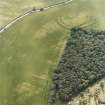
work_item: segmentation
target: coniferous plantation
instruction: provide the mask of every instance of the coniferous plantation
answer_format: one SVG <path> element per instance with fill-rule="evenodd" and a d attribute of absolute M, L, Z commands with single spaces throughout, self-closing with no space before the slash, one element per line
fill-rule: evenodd
<path fill-rule="evenodd" d="M 105 76 L 105 32 L 103 31 L 97 32 L 99 31 L 87 30 L 80 28 L 73 28 L 72 30 L 71 28 L 71 33 L 66 46 L 63 56 L 62 56 L 57 68 L 54 72 L 53 78 L 53 82 L 54 84 L 51 90 L 51 94 L 52 98 L 49 101 L 49 103 L 51 103 L 55 102 L 54 99 L 55 96 L 54 91 L 56 92 L 61 102 L 68 102 L 72 97 L 73 96 L 77 95 L 80 92 L 85 89 L 90 85 L 91 85 L 97 81 Z"/>

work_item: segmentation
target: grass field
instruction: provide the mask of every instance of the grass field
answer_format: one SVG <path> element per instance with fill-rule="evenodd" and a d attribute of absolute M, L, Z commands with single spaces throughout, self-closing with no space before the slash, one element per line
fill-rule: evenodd
<path fill-rule="evenodd" d="M 47 6 L 51 4 L 52 4 L 63 1 L 64 0 L 0 0 L 0 27 L 5 25 L 5 24 L 9 22 L 16 17 L 25 12 L 33 8 L 33 7 L 40 8 Z"/>
<path fill-rule="evenodd" d="M 17 16 L 25 12 L 26 11 L 27 11 L 33 8 L 34 7 L 44 7 L 42 6 L 47 5 L 46 2 L 42 2 L 41 0 L 37 1 L 39 0 L 0 0 L 0 26 L 4 25 L 8 22 L 10 21 Z"/>
<path fill-rule="evenodd" d="M 52 72 L 56 67 L 57 64 L 62 53 L 71 28 L 75 26 L 88 26 L 85 28 L 92 28 L 90 27 L 101 29 L 105 29 L 105 25 L 103 21 L 104 14 L 105 10 L 103 9 L 104 5 L 105 1 L 93 0 L 88 1 L 82 0 L 73 0 L 75 1 L 71 4 L 54 8 L 44 12 L 31 15 L 32 16 L 27 16 L 26 18 L 22 19 L 7 30 L 4 32 L 0 34 L 0 105 L 46 105 L 47 100 L 48 90 L 51 80 L 51 76 Z M 11 15 L 6 14 L 8 15 L 3 15 L 3 16 L 8 18 L 9 15 L 11 19 Z M 14 9 L 13 13 L 18 10 L 19 9 Z M 6 11 L 5 8 L 4 11 Z M 13 2 L 12 0 L 10 1 Z M 19 3 L 22 5 L 20 2 Z M 16 12 L 19 13 L 21 12 Z"/>

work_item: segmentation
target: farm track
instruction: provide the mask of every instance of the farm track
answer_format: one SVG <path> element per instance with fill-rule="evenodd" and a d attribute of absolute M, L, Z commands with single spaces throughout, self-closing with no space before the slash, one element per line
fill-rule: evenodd
<path fill-rule="evenodd" d="M 6 25 L 1 28 L 0 33 L 4 32 L 6 30 L 15 23 L 21 19 L 25 17 L 34 13 L 42 12 L 55 7 L 66 4 L 67 6 L 67 4 L 72 2 L 74 0 L 66 0 L 68 1 L 64 1 L 53 5 L 50 5 L 50 6 L 38 9 L 34 9 L 36 10 L 32 9 L 30 10 L 17 17 L 10 22 Z"/>

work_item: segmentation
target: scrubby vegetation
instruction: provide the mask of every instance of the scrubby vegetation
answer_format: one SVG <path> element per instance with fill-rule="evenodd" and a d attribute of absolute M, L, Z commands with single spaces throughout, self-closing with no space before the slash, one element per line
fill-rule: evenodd
<path fill-rule="evenodd" d="M 72 28 L 71 31 L 71 36 L 68 40 L 63 56 L 62 56 L 57 68 L 57 70 L 55 70 L 53 77 L 53 81 L 55 86 L 53 86 L 53 90 L 55 90 L 58 95 L 60 100 L 63 102 L 68 102 L 71 98 L 73 96 L 83 90 L 91 84 L 92 84 L 103 77 L 104 75 L 105 77 L 105 32 L 103 31 L 100 32 L 96 31 L 87 31 L 83 29 L 79 28 Z M 55 95 L 52 97 L 53 98 Z M 54 102 L 53 100 L 52 102 Z"/>
<path fill-rule="evenodd" d="M 88 88 L 84 91 L 80 93 L 77 97 L 73 98 L 73 100 L 68 102 L 70 103 L 67 105 L 71 104 L 69 105 L 104 105 L 105 101 L 105 78 L 103 78 L 103 79 L 97 82 L 92 86 Z"/>

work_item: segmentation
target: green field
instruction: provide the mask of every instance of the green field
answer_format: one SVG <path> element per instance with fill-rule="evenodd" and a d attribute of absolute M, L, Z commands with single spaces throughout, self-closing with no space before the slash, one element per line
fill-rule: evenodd
<path fill-rule="evenodd" d="M 104 18 L 105 14 L 104 16 L 105 11 L 104 6 L 105 0 L 100 1 L 98 0 L 74 0 L 71 4 L 57 7 L 41 13 L 34 14 L 25 18 L 22 19 L 7 30 L 4 32 L 0 34 L 0 105 L 46 105 L 47 101 L 48 91 L 50 86 L 52 73 L 56 66 L 63 51 L 65 44 L 70 32 L 70 28 L 74 27 L 75 26 L 79 26 L 87 28 L 101 29 L 105 29 Z M 33 6 L 33 2 L 32 5 L 30 4 L 29 6 Z M 7 15 L 3 15 L 3 16 L 7 16 Z M 5 8 L 4 11 L 6 11 Z M 18 10 L 17 8 L 16 11 Z M 19 13 L 21 12 L 16 12 Z M 19 2 L 22 5 L 21 3 Z"/>
<path fill-rule="evenodd" d="M 33 8 L 33 7 L 40 8 L 47 6 L 51 4 L 52 4 L 63 1 L 65 0 L 0 0 L 0 27 L 5 25 L 5 24 L 9 22 L 16 17 L 29 10 Z"/>
<path fill-rule="evenodd" d="M 19 15 L 25 12 L 26 11 L 27 11 L 33 8 L 34 7 L 42 7 L 48 4 L 45 2 L 40 1 L 42 0 L 0 0 L 0 26 L 4 25 L 9 22 L 14 18 Z"/>

